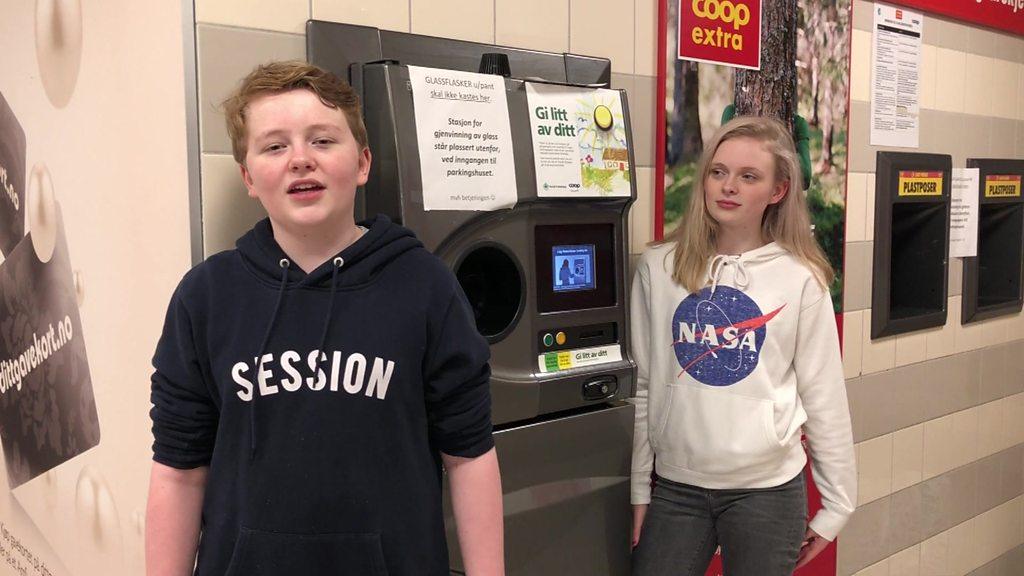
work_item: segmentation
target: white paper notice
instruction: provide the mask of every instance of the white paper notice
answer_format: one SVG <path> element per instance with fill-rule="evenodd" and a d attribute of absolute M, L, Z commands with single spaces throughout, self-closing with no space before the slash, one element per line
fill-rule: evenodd
<path fill-rule="evenodd" d="M 504 80 L 501 76 L 409 66 L 408 70 L 413 95 L 423 191 L 424 210 L 455 210 L 472 211 L 493 210 L 515 206 L 517 193 L 511 134 Z"/>
<path fill-rule="evenodd" d="M 950 253 L 950 257 L 972 257 L 977 255 L 978 218 L 979 214 L 979 191 L 980 177 L 978 168 L 966 169 L 953 168 L 952 172 L 951 185 Z"/>
<path fill-rule="evenodd" d="M 871 90 L 871 124 L 870 145 L 917 148 L 919 144 L 919 118 L 921 50 L 923 19 L 922 14 L 875 3 L 874 16 Z"/>
<path fill-rule="evenodd" d="M 625 124 L 620 94 L 614 90 L 527 83 L 526 88 L 536 172 L 537 193 L 539 197 L 588 197 L 597 196 L 629 197 L 631 193 L 631 171 Z"/>

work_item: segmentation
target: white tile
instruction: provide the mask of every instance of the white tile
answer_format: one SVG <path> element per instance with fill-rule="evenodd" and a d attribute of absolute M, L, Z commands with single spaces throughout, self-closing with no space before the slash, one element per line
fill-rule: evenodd
<path fill-rule="evenodd" d="M 921 542 L 920 565 L 920 571 L 922 575 L 939 576 L 944 576 L 948 574 L 948 556 L 949 552 L 948 531 L 938 534 Z"/>
<path fill-rule="evenodd" d="M 871 565 L 855 573 L 853 576 L 890 576 L 889 567 L 889 559 L 887 558 L 881 561 Z"/>
<path fill-rule="evenodd" d="M 1011 447 L 1024 442 L 1024 393 L 1018 393 L 1004 399 L 1004 416 L 1003 423 L 1004 429 L 1003 433 L 1005 446 Z"/>
<path fill-rule="evenodd" d="M 203 154 L 201 158 L 201 179 L 203 194 L 202 210 L 203 214 L 203 233 L 204 255 L 208 256 L 234 247 L 235 241 L 258 221 L 267 216 L 258 200 L 249 197 L 241 179 L 238 165 L 230 155 Z"/>
<path fill-rule="evenodd" d="M 895 362 L 896 366 L 904 366 L 924 361 L 926 358 L 926 334 L 919 332 L 901 334 L 896 336 L 895 351 Z"/>
<path fill-rule="evenodd" d="M 923 109 L 934 109 L 935 105 L 938 57 L 936 47 L 929 45 L 922 45 L 921 57 L 920 88 L 920 98 L 919 107 Z"/>
<path fill-rule="evenodd" d="M 350 0 L 311 0 L 313 19 L 375 27 L 381 29 L 404 32 L 410 32 L 410 21 L 409 0 L 375 0 L 371 2 L 354 2 Z"/>
<path fill-rule="evenodd" d="M 863 337 L 862 364 L 861 373 L 866 374 L 888 370 L 895 368 L 895 337 L 888 337 L 872 340 L 870 336 L 871 328 L 871 309 L 863 310 Z"/>
<path fill-rule="evenodd" d="M 860 375 L 861 371 L 863 340 L 863 310 L 843 313 L 843 345 L 842 352 L 843 356 L 844 374 L 846 378 L 853 378 Z"/>
<path fill-rule="evenodd" d="M 955 296 L 951 299 L 955 301 L 948 311 L 948 319 L 954 323 L 955 337 L 955 350 L 957 353 L 980 349 L 984 347 L 985 343 L 985 333 L 983 329 L 983 322 L 974 322 L 966 324 L 961 324 L 961 316 L 962 296 Z"/>
<path fill-rule="evenodd" d="M 494 17 L 494 2 L 487 2 L 476 0 L 411 0 L 411 31 L 417 34 L 486 43 L 494 43 L 495 38 Z"/>
<path fill-rule="evenodd" d="M 964 113 L 986 116 L 992 115 L 995 110 L 993 104 L 995 98 L 991 91 L 995 82 L 995 64 L 993 58 L 972 54 L 965 54 L 965 92 Z"/>
<path fill-rule="evenodd" d="M 956 350 L 956 343 L 955 339 L 956 325 L 953 320 L 953 311 L 954 299 L 951 297 L 947 299 L 947 317 L 946 322 L 943 327 L 926 331 L 926 359 L 935 359 L 953 354 Z M 959 305 L 959 299 L 955 302 Z"/>
<path fill-rule="evenodd" d="M 903 550 L 893 555 L 889 558 L 890 572 L 890 576 L 923 576 L 920 571 L 920 545 L 918 544 Z"/>
<path fill-rule="evenodd" d="M 952 437 L 949 449 L 953 462 L 954 468 L 968 464 L 978 459 L 978 411 L 976 407 L 957 412 L 952 415 Z"/>
<path fill-rule="evenodd" d="M 610 58 L 613 73 L 634 74 L 634 23 L 635 19 L 634 2 L 627 2 L 620 0 L 570 0 L 570 37 L 570 51 L 576 54 Z"/>
<path fill-rule="evenodd" d="M 852 32 L 851 44 L 850 95 L 851 100 L 870 101 L 870 95 L 872 40 L 871 32 L 855 29 Z"/>
<path fill-rule="evenodd" d="M 973 518 L 948 530 L 948 568 L 950 574 L 958 575 L 964 575 L 979 567 L 977 551 L 975 522 Z M 926 576 L 923 572 L 921 576 Z"/>
<path fill-rule="evenodd" d="M 999 507 L 981 513 L 975 517 L 976 551 L 978 563 L 982 565 L 998 557 L 1000 553 L 1001 543 Z"/>
<path fill-rule="evenodd" d="M 569 48 L 568 32 L 569 22 L 569 0 L 495 0 L 495 42 L 500 45 L 561 53 L 567 52 Z"/>
<path fill-rule="evenodd" d="M 195 0 L 195 17 L 197 23 L 217 24 L 237 27 L 262 29 L 303 34 L 306 21 L 309 17 L 309 0 Z"/>
<path fill-rule="evenodd" d="M 892 468 L 893 464 L 892 443 L 892 434 L 887 434 L 876 438 L 862 442 L 857 445 L 857 458 L 859 506 L 888 495 L 892 492 Z"/>
<path fill-rule="evenodd" d="M 870 239 L 865 235 L 866 223 L 867 192 L 866 187 L 868 174 L 852 172 L 847 175 L 845 235 L 847 242 L 865 241 Z"/>
<path fill-rule="evenodd" d="M 1016 94 L 1020 95 L 1024 93 L 1024 64 L 1018 64 L 1018 81 Z M 1017 97 L 1017 120 L 1024 120 L 1024 98 Z"/>
<path fill-rule="evenodd" d="M 1016 119 L 1017 114 L 1018 102 L 1022 95 L 1016 92 L 1018 85 L 1018 63 L 997 58 L 993 59 L 992 84 L 988 91 L 990 102 L 989 115 L 1010 119 Z"/>
<path fill-rule="evenodd" d="M 943 71 L 937 77 L 935 96 L 935 109 L 953 112 L 964 112 L 965 90 L 964 86 L 966 65 L 966 53 L 959 51 L 946 49 L 941 47 L 936 49 L 937 57 L 937 70 Z"/>
<path fill-rule="evenodd" d="M 635 0 L 635 44 L 634 73 L 638 75 L 657 76 L 658 72 L 657 64 L 658 56 L 657 44 L 658 36 L 658 3 L 647 0 Z"/>
<path fill-rule="evenodd" d="M 924 423 L 923 438 L 923 448 L 922 471 L 923 479 L 928 479 L 937 476 L 954 468 L 954 457 L 949 448 L 953 441 L 953 415 L 948 415 L 931 420 Z"/>
<path fill-rule="evenodd" d="M 653 168 L 637 167 L 635 171 L 637 182 L 637 199 L 630 209 L 630 251 L 633 255 L 642 253 L 647 243 L 653 240 L 653 197 L 654 193 L 653 186 Z"/>
<path fill-rule="evenodd" d="M 1003 444 L 1003 423 L 1004 405 L 1001 399 L 978 406 L 978 447 L 977 458 L 983 458 L 998 452 Z"/>
<path fill-rule="evenodd" d="M 896 492 L 923 481 L 923 423 L 893 432 L 893 465 L 892 492 Z"/>

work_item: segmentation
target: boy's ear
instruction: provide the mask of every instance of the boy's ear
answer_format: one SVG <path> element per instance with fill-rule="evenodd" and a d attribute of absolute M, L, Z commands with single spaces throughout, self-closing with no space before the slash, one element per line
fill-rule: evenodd
<path fill-rule="evenodd" d="M 776 204 L 783 200 L 788 192 L 790 187 L 790 181 L 786 180 L 775 184 L 774 190 L 768 204 Z"/>
<path fill-rule="evenodd" d="M 239 167 L 242 180 L 247 189 L 248 196 L 254 198 L 258 198 L 254 191 L 254 184 L 250 174 L 247 168 L 244 164 L 239 164 Z"/>
<path fill-rule="evenodd" d="M 372 161 L 372 156 L 369 147 L 364 147 L 359 154 L 358 162 L 359 166 L 357 184 L 359 186 L 365 185 L 367 181 L 370 168 Z"/>

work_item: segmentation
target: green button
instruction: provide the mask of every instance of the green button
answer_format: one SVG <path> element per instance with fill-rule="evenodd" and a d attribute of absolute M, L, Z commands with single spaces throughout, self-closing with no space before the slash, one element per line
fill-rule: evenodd
<path fill-rule="evenodd" d="M 550 372 L 559 371 L 558 357 L 558 353 L 548 353 L 544 355 L 545 365 L 547 371 Z"/>
<path fill-rule="evenodd" d="M 554 341 L 554 337 L 549 333 L 548 333 L 543 336 L 543 342 L 546 347 L 549 347 L 553 345 Z"/>

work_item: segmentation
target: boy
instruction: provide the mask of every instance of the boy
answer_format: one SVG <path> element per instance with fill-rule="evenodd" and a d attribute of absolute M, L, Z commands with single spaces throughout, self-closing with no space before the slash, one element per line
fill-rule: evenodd
<path fill-rule="evenodd" d="M 300 61 L 260 65 L 224 104 L 234 153 L 250 196 L 259 200 L 270 215 L 237 241 L 237 249 L 214 255 L 188 273 L 173 296 L 155 356 L 152 382 L 154 457 L 146 524 L 147 573 L 155 576 L 208 575 L 449 575 L 441 506 L 441 462 L 447 471 L 467 574 L 503 574 L 501 487 L 491 434 L 488 347 L 475 328 L 469 307 L 452 273 L 405 229 L 380 216 L 360 227 L 353 219 L 355 189 L 366 182 L 371 160 L 357 96 L 348 85 L 329 73 Z"/>

